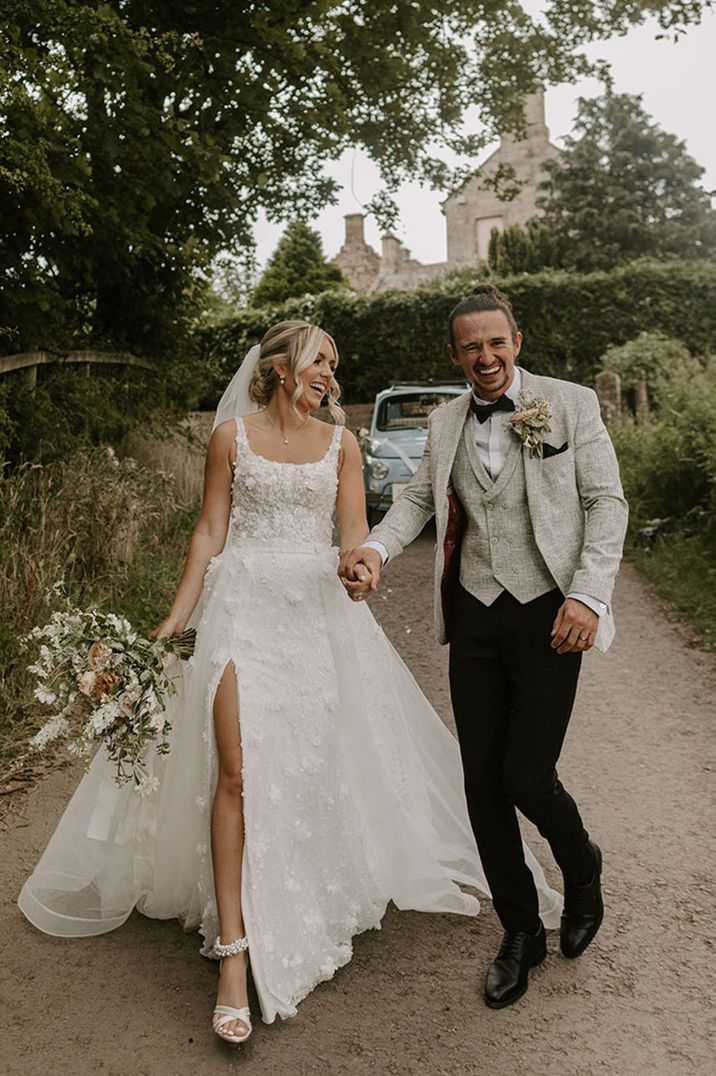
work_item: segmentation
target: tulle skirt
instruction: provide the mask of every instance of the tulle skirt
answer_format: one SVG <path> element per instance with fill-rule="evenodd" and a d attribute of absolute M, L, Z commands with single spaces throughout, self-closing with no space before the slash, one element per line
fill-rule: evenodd
<path fill-rule="evenodd" d="M 327 545 L 303 547 L 235 539 L 208 567 L 202 598 L 192 619 L 198 635 L 194 656 L 176 668 L 178 691 L 166 707 L 173 727 L 170 754 L 152 758 L 157 788 L 142 798 L 130 786 L 116 787 L 104 750 L 99 751 L 65 811 L 42 858 L 20 893 L 19 908 L 44 933 L 67 937 L 99 934 L 119 927 L 135 908 L 148 917 L 179 919 L 187 930 L 200 929 L 207 957 L 219 933 L 210 848 L 210 813 L 217 772 L 212 700 L 225 669 L 233 662 L 238 686 L 243 766 L 245 840 L 242 879 L 242 901 L 252 972 L 265 1022 L 294 1015 L 297 1003 L 351 958 L 353 935 L 379 926 L 389 900 L 399 908 L 476 915 L 479 900 L 462 886 L 489 893 L 468 820 L 458 746 L 365 605 L 349 601 L 337 577 L 337 550 Z M 547 885 L 540 866 L 526 848 L 546 927 L 558 926 L 562 898 Z"/>

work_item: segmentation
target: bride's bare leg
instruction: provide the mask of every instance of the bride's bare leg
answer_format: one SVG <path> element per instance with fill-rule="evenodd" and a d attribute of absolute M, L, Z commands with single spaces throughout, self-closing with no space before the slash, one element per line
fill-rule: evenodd
<path fill-rule="evenodd" d="M 234 664 L 229 664 L 223 674 L 214 699 L 214 723 L 218 754 L 218 780 L 212 807 L 211 824 L 211 837 L 215 887 L 220 928 L 220 940 L 225 944 L 244 936 L 245 930 L 241 905 L 241 883 L 244 836 L 242 758 L 237 685 Z M 241 1008 L 249 1005 L 246 980 L 248 963 L 246 951 L 223 960 L 218 987 L 217 1004 Z M 225 1025 L 225 1031 L 242 1035 L 248 1028 L 242 1020 L 235 1020 Z"/>

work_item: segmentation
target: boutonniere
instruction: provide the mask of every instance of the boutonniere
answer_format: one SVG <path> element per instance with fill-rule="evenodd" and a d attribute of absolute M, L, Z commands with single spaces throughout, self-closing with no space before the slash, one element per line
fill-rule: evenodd
<path fill-rule="evenodd" d="M 543 453 L 543 444 L 546 434 L 551 431 L 550 421 L 552 417 L 547 400 L 541 397 L 530 398 L 522 391 L 518 398 L 518 408 L 506 418 L 505 426 L 517 435 L 523 445 L 529 452 L 530 458 L 541 458 Z"/>

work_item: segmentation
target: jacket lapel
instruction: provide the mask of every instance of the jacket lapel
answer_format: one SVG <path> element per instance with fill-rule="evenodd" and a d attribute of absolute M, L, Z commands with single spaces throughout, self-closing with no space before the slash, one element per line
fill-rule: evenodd
<path fill-rule="evenodd" d="M 444 414 L 444 427 L 441 433 L 437 450 L 437 466 L 435 476 L 435 485 L 436 505 L 441 504 L 446 497 L 455 457 L 464 427 L 469 406 L 470 395 L 469 390 L 453 404 L 449 405 Z"/>

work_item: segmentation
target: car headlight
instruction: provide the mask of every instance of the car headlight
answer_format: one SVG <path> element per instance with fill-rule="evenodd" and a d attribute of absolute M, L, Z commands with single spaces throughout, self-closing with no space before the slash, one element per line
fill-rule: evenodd
<path fill-rule="evenodd" d="M 370 466 L 370 473 L 373 478 L 381 480 L 387 477 L 390 471 L 390 467 L 380 460 L 375 460 Z"/>

